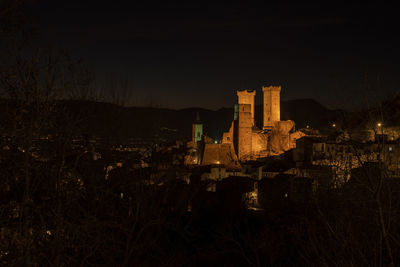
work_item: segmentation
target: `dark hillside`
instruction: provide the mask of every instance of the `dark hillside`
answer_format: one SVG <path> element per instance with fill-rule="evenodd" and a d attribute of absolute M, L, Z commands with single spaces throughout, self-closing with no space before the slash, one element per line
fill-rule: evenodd
<path fill-rule="evenodd" d="M 204 132 L 209 136 L 216 139 L 220 139 L 223 132 L 228 130 L 233 119 L 233 108 L 222 108 L 216 111 L 199 108 L 190 108 L 178 110 L 161 108 L 143 107 L 122 107 L 113 104 L 89 101 L 60 101 L 57 106 L 57 114 L 69 123 L 78 127 L 82 133 L 115 139 L 138 138 L 151 138 L 155 137 L 168 138 L 190 138 L 191 132 L 191 125 L 196 117 L 196 113 L 199 112 L 200 118 L 204 125 Z M 333 119 L 338 115 L 338 111 L 333 111 L 326 108 L 317 102 L 311 99 L 281 101 L 281 119 L 284 120 L 290 119 L 296 122 L 297 127 L 303 127 L 307 124 L 314 128 L 323 128 L 330 124 Z M 262 125 L 262 106 L 256 106 L 256 123 L 260 128 Z M 1 116 L 5 116 L 6 109 L 6 105 L 4 101 L 0 108 Z M 12 109 L 9 104 L 8 109 Z"/>

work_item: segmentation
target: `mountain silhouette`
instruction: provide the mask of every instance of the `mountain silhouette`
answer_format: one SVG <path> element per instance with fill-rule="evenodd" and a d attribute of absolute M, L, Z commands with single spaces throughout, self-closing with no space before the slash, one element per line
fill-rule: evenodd
<path fill-rule="evenodd" d="M 157 137 L 169 139 L 182 138 L 187 139 L 191 137 L 191 126 L 198 112 L 204 125 L 204 133 L 209 136 L 215 139 L 221 139 L 223 132 L 228 131 L 233 119 L 234 108 L 223 108 L 216 110 L 211 110 L 200 108 L 188 108 L 176 110 L 164 108 L 146 107 L 124 107 L 109 103 L 90 101 L 64 100 L 59 102 L 56 108 L 59 120 L 67 120 L 82 133 L 105 138 L 124 140 L 131 138 L 152 138 Z M 313 99 L 300 99 L 296 100 L 281 101 L 281 120 L 294 120 L 298 129 L 309 125 L 313 128 L 320 129 L 329 126 L 335 119 L 338 115 L 340 111 L 328 109 Z M 262 106 L 255 106 L 255 115 L 256 125 L 262 129 Z M 4 104 L 0 111 L 4 115 Z"/>

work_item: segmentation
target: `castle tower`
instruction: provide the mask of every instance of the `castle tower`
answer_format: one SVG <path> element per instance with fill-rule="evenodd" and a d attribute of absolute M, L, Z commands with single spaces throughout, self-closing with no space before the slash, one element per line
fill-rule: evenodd
<path fill-rule="evenodd" d="M 263 129 L 270 129 L 277 124 L 278 123 L 275 123 L 280 121 L 280 98 L 281 86 L 266 86 L 268 87 L 263 86 L 262 88 L 264 96 L 263 103 Z"/>
<path fill-rule="evenodd" d="M 251 104 L 239 104 L 238 107 L 239 110 L 238 115 L 238 119 L 236 122 L 237 128 L 236 126 L 235 147 L 236 151 L 239 161 L 245 159 L 251 155 L 252 149 L 252 121 Z"/>
<path fill-rule="evenodd" d="M 196 115 L 196 119 L 195 121 L 192 125 L 192 140 L 194 144 L 195 147 L 197 147 L 197 142 L 201 141 L 202 140 L 203 130 L 203 125 L 201 121 L 200 122 L 200 117 L 198 111 Z"/>
<path fill-rule="evenodd" d="M 238 101 L 238 103 L 239 105 L 244 104 L 250 104 L 251 116 L 251 125 L 254 126 L 254 111 L 255 107 L 254 100 L 256 92 L 255 90 L 243 90 L 241 91 L 237 91 Z"/>

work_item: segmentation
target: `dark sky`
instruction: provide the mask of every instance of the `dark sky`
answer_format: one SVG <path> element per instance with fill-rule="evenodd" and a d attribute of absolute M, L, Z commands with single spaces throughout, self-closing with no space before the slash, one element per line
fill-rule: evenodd
<path fill-rule="evenodd" d="M 282 84 L 282 99 L 312 98 L 329 107 L 348 108 L 365 103 L 365 99 L 380 99 L 397 90 L 400 79 L 398 29 L 395 23 L 398 15 L 395 8 L 383 1 L 359 2 L 320 1 L 320 4 L 290 4 L 284 1 L 258 4 L 245 3 L 218 4 L 211 1 L 189 1 L 185 4 L 166 1 L 162 4 L 149 1 L 144 4 L 135 4 L 131 1 L 120 2 L 116 1 L 51 1 L 39 0 L 30 8 L 40 31 L 39 42 L 67 48 L 73 56 L 83 58 L 96 74 L 98 87 L 106 87 L 110 90 L 118 90 L 120 84 L 127 84 L 131 93 L 130 103 L 134 105 L 155 105 L 174 108 L 179 108 L 195 106 L 214 109 L 231 106 L 236 98 L 235 89 L 258 89 L 256 98 L 261 99 L 261 85 Z"/>

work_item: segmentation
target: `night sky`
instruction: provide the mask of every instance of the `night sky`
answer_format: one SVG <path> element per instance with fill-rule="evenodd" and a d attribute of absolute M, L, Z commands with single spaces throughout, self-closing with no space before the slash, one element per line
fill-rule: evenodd
<path fill-rule="evenodd" d="M 258 89 L 256 98 L 261 99 L 261 85 L 281 84 L 283 88 L 281 96 L 283 100 L 302 98 L 312 98 L 331 108 L 352 108 L 366 103 L 366 99 L 381 99 L 397 91 L 400 80 L 398 29 L 396 23 L 397 9 L 383 1 L 353 3 L 321 0 L 319 4 L 290 4 L 284 1 L 268 4 L 252 4 L 243 2 L 235 4 L 217 4 L 211 1 L 187 1 L 194 3 L 179 4 L 166 1 L 162 4 L 148 1 L 144 4 L 110 1 L 104 4 L 100 1 L 37 1 L 30 8 L 32 17 L 39 29 L 37 39 L 40 44 L 66 48 L 74 56 L 82 58 L 97 76 L 96 86 L 118 91 L 119 83 L 128 84 L 130 95 L 129 104 L 138 106 L 149 105 L 173 108 L 198 107 L 217 109 L 232 106 L 236 98 L 235 91 L 239 89 Z"/>

